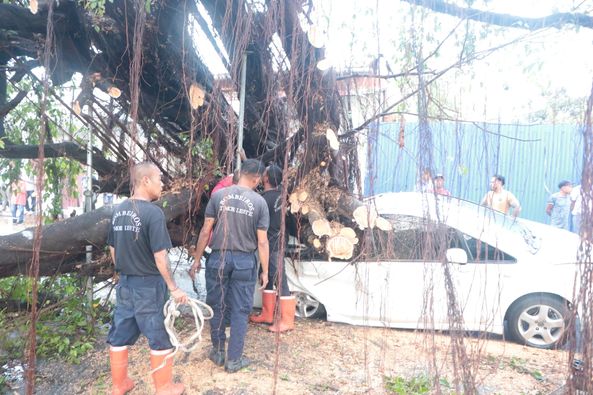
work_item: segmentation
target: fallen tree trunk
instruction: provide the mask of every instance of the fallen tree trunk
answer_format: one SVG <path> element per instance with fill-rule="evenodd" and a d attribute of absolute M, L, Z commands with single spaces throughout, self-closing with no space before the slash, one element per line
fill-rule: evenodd
<path fill-rule="evenodd" d="M 196 5 L 182 0 L 169 0 L 154 4 L 142 33 L 132 30 L 137 18 L 143 14 L 137 3 L 126 0 L 105 2 L 104 15 L 94 21 L 90 12 L 76 3 L 62 3 L 53 11 L 67 20 L 57 32 L 56 41 L 74 43 L 69 47 L 62 46 L 56 57 L 79 60 L 59 75 L 53 70 L 54 84 L 76 71 L 83 73 L 82 90 L 71 113 L 90 127 L 100 142 L 102 158 L 95 158 L 94 167 L 105 165 L 106 171 L 98 170 L 101 192 L 114 191 L 121 194 L 127 184 L 127 170 L 132 158 L 146 158 L 158 164 L 168 184 L 183 177 L 206 183 L 205 174 L 213 174 L 230 163 L 235 147 L 234 123 L 236 116 L 225 99 L 230 90 L 207 69 L 186 36 L 189 23 L 188 12 L 201 20 Z M 301 190 L 292 211 L 302 214 L 305 227 L 312 226 L 315 236 L 314 244 L 331 256 L 348 258 L 357 242 L 356 237 L 343 228 L 355 228 L 349 215 L 338 214 L 331 188 L 338 186 L 337 196 L 347 194 L 348 182 L 346 168 L 351 165 L 337 135 L 340 123 L 340 103 L 332 72 L 322 72 L 315 66 L 324 56 L 324 50 L 311 46 L 299 22 L 302 6 L 299 2 L 268 3 L 269 12 L 252 14 L 239 0 L 209 1 L 203 3 L 229 55 L 230 87 L 238 87 L 238 72 L 243 53 L 248 52 L 244 149 L 248 157 L 270 157 L 280 165 L 286 162 L 289 173 L 285 176 L 289 190 Z M 110 211 L 100 210 L 44 228 L 41 252 L 41 275 L 72 271 L 82 273 L 93 272 L 109 265 L 104 248 Z M 25 272 L 31 258 L 33 228 L 0 239 L 0 276 Z M 169 227 L 175 245 L 185 244 L 190 228 L 186 223 L 201 218 L 190 210 L 194 208 L 189 194 L 182 204 L 186 213 L 168 213 Z M 86 150 L 69 142 L 45 146 L 46 157 L 65 155 L 78 160 L 84 159 Z M 130 40 L 138 41 L 135 34 L 142 34 L 142 62 L 139 83 L 130 85 L 134 51 L 130 51 Z M 287 70 L 276 71 L 270 45 L 277 33 L 286 56 Z M 137 121 L 142 127 L 137 136 L 124 116 L 136 99 L 132 89 L 140 89 Z M 0 151 L 0 156 L 35 157 L 37 147 L 19 146 L 19 153 Z M 93 245 L 102 252 L 96 255 L 92 265 L 82 265 L 87 244 Z M 108 104 L 90 95 L 96 87 L 112 93 L 113 100 Z M 39 16 L 30 16 L 28 10 L 18 15 L 38 22 Z M 24 64 L 26 55 L 39 52 L 36 47 L 17 59 Z M 0 18 L 13 8 L 0 5 Z M 70 104 L 54 95 L 55 100 L 68 108 Z M 78 111 L 86 102 L 89 112 Z M 118 167 L 107 159 L 117 160 Z M 71 25 L 78 29 L 67 29 Z"/>
<path fill-rule="evenodd" d="M 40 275 L 44 276 L 53 274 L 80 271 L 90 275 L 89 268 L 80 265 L 85 260 L 86 246 L 91 244 L 95 249 L 95 257 L 101 258 L 106 252 L 105 248 L 110 220 L 114 206 L 106 206 L 96 210 L 42 227 L 42 241 L 40 251 Z M 31 227 L 14 234 L 0 237 L 0 278 L 18 274 L 26 274 L 32 258 L 35 228 Z M 157 203 L 165 213 L 173 244 L 178 246 L 186 243 L 189 232 L 183 232 L 180 223 L 189 212 L 191 199 L 190 189 L 184 189 L 178 192 L 171 192 L 164 195 Z M 101 262 L 92 266 L 91 272 L 99 271 L 104 268 L 107 262 Z"/>

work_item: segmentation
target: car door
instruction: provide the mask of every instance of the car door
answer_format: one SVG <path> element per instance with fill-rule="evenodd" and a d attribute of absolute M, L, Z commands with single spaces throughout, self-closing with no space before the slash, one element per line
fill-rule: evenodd
<path fill-rule="evenodd" d="M 413 328 L 456 329 L 490 329 L 495 325 L 502 325 L 502 311 L 500 303 L 500 295 L 503 290 L 504 278 L 509 272 L 508 267 L 516 262 L 514 258 L 483 242 L 462 234 L 456 230 L 442 224 L 436 225 L 425 222 L 394 232 L 394 239 L 387 243 L 394 245 L 394 252 L 388 253 L 382 252 L 384 270 L 371 272 L 376 276 L 370 280 L 374 284 L 382 284 L 374 293 L 376 299 L 384 298 L 386 302 L 373 304 L 380 305 L 379 316 L 390 326 Z M 446 253 L 449 248 L 463 248 L 468 256 L 468 262 L 447 262 Z M 400 216 L 398 220 L 400 223 L 406 219 Z"/>
<path fill-rule="evenodd" d="M 307 260 L 302 258 L 291 261 L 287 266 L 287 274 L 291 291 L 300 293 L 302 297 L 311 297 L 325 306 L 328 321 L 341 322 L 358 325 L 382 326 L 381 317 L 386 300 L 384 296 L 385 289 L 376 286 L 375 282 L 384 280 L 389 277 L 385 272 L 385 265 L 379 262 L 360 262 Z"/>
<path fill-rule="evenodd" d="M 385 247 L 376 245 L 370 247 L 364 259 L 353 262 L 319 260 L 302 258 L 291 260 L 287 265 L 287 273 L 290 287 L 292 291 L 310 296 L 324 305 L 329 321 L 341 322 L 359 325 L 401 327 L 406 328 L 416 328 L 421 316 L 425 292 L 424 280 L 427 275 L 426 264 L 409 256 L 405 259 L 393 260 L 388 255 L 377 253 Z M 383 240 L 391 243 L 393 240 Z"/>
<path fill-rule="evenodd" d="M 464 327 L 469 330 L 475 330 L 497 332 L 501 332 L 505 312 L 502 303 L 508 281 L 516 267 L 516 259 L 496 246 L 481 240 L 453 230 L 453 235 L 450 242 L 450 247 L 463 248 L 469 258 L 466 264 L 448 263 L 450 273 L 460 311 L 464 321 Z"/>
<path fill-rule="evenodd" d="M 417 218 L 398 216 L 394 220 L 395 231 L 391 233 L 377 233 L 371 249 L 375 250 L 374 262 L 364 262 L 368 275 L 368 282 L 374 286 L 369 292 L 373 299 L 369 304 L 377 320 L 388 326 L 406 328 L 443 328 L 447 315 L 447 306 L 445 300 L 445 285 L 443 279 L 443 267 L 437 256 L 440 249 L 437 245 L 439 238 L 434 236 L 434 227 Z"/>

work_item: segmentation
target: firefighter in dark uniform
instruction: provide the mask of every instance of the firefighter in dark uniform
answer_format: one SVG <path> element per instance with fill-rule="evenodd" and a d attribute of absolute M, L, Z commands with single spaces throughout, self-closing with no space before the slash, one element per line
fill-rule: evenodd
<path fill-rule="evenodd" d="M 264 169 L 262 163 L 254 159 L 247 159 L 242 164 L 238 183 L 220 190 L 212 194 L 205 211 L 205 219 L 194 252 L 195 261 L 190 270 L 192 279 L 201 266 L 200 261 L 212 233 L 210 244 L 212 251 L 206 263 L 207 304 L 212 307 L 214 314 L 210 322 L 212 347 L 209 357 L 215 364 L 225 367 L 226 372 L 233 373 L 249 365 L 251 361 L 243 355 L 244 341 L 248 324 L 248 316 L 252 308 L 254 291 L 257 280 L 256 249 L 260 259 L 262 270 L 260 277 L 262 288 L 267 285 L 269 252 L 267 233 L 269 222 L 268 208 L 264 199 L 254 191 L 260 182 Z M 225 316 L 230 318 L 230 336 L 226 352 Z"/>
<path fill-rule="evenodd" d="M 150 350 L 150 363 L 153 370 L 158 367 L 152 374 L 157 395 L 178 395 L 184 392 L 184 384 L 172 382 L 173 357 L 168 357 L 173 348 L 165 328 L 163 308 L 170 293 L 177 303 L 187 303 L 188 296 L 176 285 L 170 271 L 167 250 L 172 247 L 163 211 L 151 201 L 159 199 L 162 191 L 161 173 L 153 163 L 141 163 L 134 166 L 130 174 L 133 195 L 114 209 L 108 236 L 108 243 L 119 281 L 116 290 L 117 297 L 112 322 L 107 341 L 110 345 L 110 360 L 113 386 L 111 394 L 122 395 L 133 389 L 135 383 L 127 376 L 128 356 L 128 346 L 134 344 L 141 333 L 147 337 Z"/>

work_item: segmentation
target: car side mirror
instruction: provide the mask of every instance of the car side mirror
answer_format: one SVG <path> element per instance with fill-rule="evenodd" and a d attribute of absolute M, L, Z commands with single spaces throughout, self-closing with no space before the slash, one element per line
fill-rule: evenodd
<path fill-rule="evenodd" d="M 451 263 L 462 264 L 467 264 L 468 260 L 468 257 L 466 251 L 460 248 L 449 248 L 446 252 L 446 256 L 447 262 Z"/>

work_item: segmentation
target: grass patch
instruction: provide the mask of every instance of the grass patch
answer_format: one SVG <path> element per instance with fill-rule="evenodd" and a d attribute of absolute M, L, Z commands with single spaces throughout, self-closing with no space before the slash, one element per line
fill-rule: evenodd
<path fill-rule="evenodd" d="M 520 358 L 512 357 L 510 360 L 509 365 L 512 369 L 522 374 L 528 374 L 538 381 L 544 381 L 545 378 L 541 372 L 537 370 L 533 370 L 527 367 L 527 360 Z"/>
<path fill-rule="evenodd" d="M 432 384 L 430 378 L 423 374 L 409 378 L 405 378 L 400 376 L 392 377 L 385 377 L 385 388 L 391 393 L 401 395 L 418 395 L 429 394 L 432 388 Z"/>

